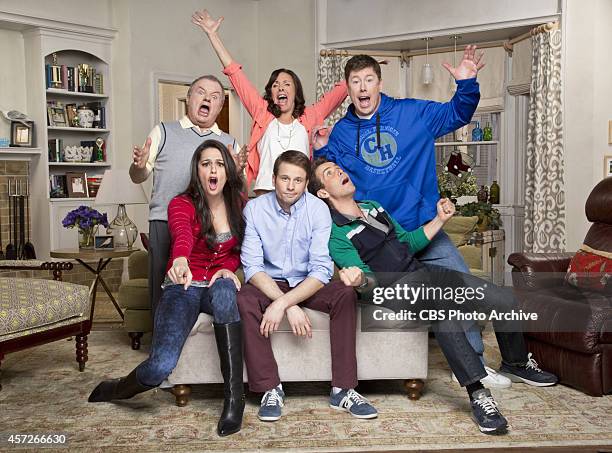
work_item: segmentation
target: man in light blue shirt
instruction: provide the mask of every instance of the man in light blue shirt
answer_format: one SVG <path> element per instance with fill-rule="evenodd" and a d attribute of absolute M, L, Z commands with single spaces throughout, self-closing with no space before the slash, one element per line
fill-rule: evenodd
<path fill-rule="evenodd" d="M 241 254 L 246 283 L 238 293 L 238 305 L 243 323 L 244 349 L 250 391 L 264 392 L 258 416 L 262 421 L 275 421 L 280 418 L 285 395 L 283 391 L 269 337 L 276 330 L 285 315 L 296 336 L 312 337 L 311 322 L 302 307 L 330 314 L 330 331 L 332 366 L 332 390 L 330 396 L 330 406 L 335 409 L 345 411 L 358 418 L 375 418 L 378 411 L 353 389 L 357 384 L 357 370 L 355 346 L 356 330 L 356 292 L 339 281 L 330 282 L 333 272 L 333 265 L 328 249 L 332 221 L 326 204 L 306 191 L 311 167 L 309 159 L 300 151 L 285 151 L 275 161 L 273 172 L 274 191 L 250 201 L 245 208 L 246 229 Z"/>

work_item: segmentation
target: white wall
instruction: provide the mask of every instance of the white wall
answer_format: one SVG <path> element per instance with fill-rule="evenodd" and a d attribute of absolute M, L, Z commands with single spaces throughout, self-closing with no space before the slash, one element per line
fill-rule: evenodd
<path fill-rule="evenodd" d="M 257 55 L 257 86 L 262 93 L 271 72 L 275 69 L 283 67 L 294 71 L 299 77 L 302 83 L 307 104 L 315 102 L 316 74 L 315 21 L 314 0 L 265 0 L 257 2 L 257 15 L 258 37 L 256 49 Z"/>
<path fill-rule="evenodd" d="M 164 0 L 133 0 L 129 2 L 130 16 L 129 24 L 130 42 L 131 96 L 124 101 L 131 102 L 132 114 L 132 143 L 142 143 L 154 124 L 156 106 L 153 91 L 153 73 L 165 73 L 193 79 L 200 75 L 208 73 L 218 76 L 225 83 L 227 79 L 222 73 L 221 64 L 212 50 L 204 33 L 190 22 L 193 11 L 207 7 L 213 16 L 224 16 L 225 20 L 221 28 L 221 35 L 226 45 L 236 60 L 242 62 L 249 77 L 256 77 L 256 60 L 252 46 L 245 44 L 256 40 L 256 14 L 257 2 L 242 0 L 237 1 L 209 0 L 205 2 L 197 0 L 186 0 L 170 4 Z M 119 166 L 128 166 L 130 162 L 131 144 L 125 147 Z"/>
<path fill-rule="evenodd" d="M 574 251 L 581 245 L 589 225 L 584 213 L 584 204 L 591 190 L 603 177 L 603 155 L 612 153 L 612 147 L 607 143 L 608 133 L 608 120 L 612 119 L 612 62 L 609 48 L 612 43 L 612 31 L 609 26 L 612 19 L 612 3 L 608 0 L 590 0 L 579 2 L 568 0 L 563 25 L 565 50 L 564 57 L 564 120 L 567 220 L 567 251 Z"/>
<path fill-rule="evenodd" d="M 327 4 L 327 35 L 326 40 L 327 44 L 364 39 L 374 39 L 391 36 L 483 25 L 492 28 L 500 28 L 511 23 L 533 18 L 549 16 L 558 13 L 558 0 L 471 0 L 467 1 L 447 0 L 424 1 L 419 0 L 324 0 Z"/>
<path fill-rule="evenodd" d="M 28 115 L 26 104 L 25 66 L 24 42 L 21 32 L 0 29 L 0 75 L 0 110 L 17 110 Z M 0 137 L 10 139 L 10 123 L 3 118 L 0 121 Z"/>
<path fill-rule="evenodd" d="M 41 0 L 0 0 L 0 11 L 7 12 L 40 18 L 100 27 L 109 27 L 113 24 L 111 0 L 61 0 L 57 1 Z"/>

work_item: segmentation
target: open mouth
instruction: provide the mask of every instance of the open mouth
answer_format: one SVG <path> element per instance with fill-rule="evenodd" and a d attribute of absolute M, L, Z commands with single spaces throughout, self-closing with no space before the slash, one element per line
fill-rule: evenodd
<path fill-rule="evenodd" d="M 217 189 L 218 183 L 218 178 L 213 176 L 209 178 L 208 183 L 210 190 L 214 191 L 215 190 Z"/>
<path fill-rule="evenodd" d="M 363 95 L 365 96 L 359 96 L 358 99 L 358 101 L 361 108 L 370 106 L 370 96 L 368 95 Z"/>
<path fill-rule="evenodd" d="M 202 104 L 199 108 L 198 112 L 199 110 L 200 115 L 207 117 L 208 117 L 210 111 L 210 107 L 207 105 L 206 104 Z"/>
<path fill-rule="evenodd" d="M 288 98 L 286 94 L 279 94 L 277 98 L 277 103 L 279 106 L 283 105 L 283 106 L 287 104 L 288 100 Z"/>
<path fill-rule="evenodd" d="M 348 184 L 349 180 L 349 177 L 347 176 L 346 175 L 343 179 L 342 177 L 341 184 L 344 185 Z"/>

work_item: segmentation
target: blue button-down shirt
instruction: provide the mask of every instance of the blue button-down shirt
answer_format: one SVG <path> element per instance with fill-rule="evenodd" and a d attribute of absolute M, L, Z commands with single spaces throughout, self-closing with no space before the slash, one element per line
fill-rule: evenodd
<path fill-rule="evenodd" d="M 290 286 L 294 287 L 307 277 L 314 277 L 326 285 L 333 274 L 333 263 L 329 254 L 328 243 L 330 237 L 332 221 L 328 207 L 324 202 L 307 192 L 290 208 L 290 213 L 285 212 L 278 203 L 275 192 L 270 192 L 248 202 L 244 210 L 246 229 L 241 251 L 241 260 L 244 268 L 245 282 L 258 272 L 265 272 L 272 278 L 278 280 L 287 280 Z"/>

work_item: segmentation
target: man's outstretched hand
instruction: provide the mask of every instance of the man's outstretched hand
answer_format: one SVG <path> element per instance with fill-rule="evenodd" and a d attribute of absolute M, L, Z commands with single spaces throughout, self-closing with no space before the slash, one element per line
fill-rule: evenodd
<path fill-rule="evenodd" d="M 142 149 L 136 145 L 134 146 L 132 159 L 134 164 L 136 168 L 140 169 L 144 169 L 148 160 L 150 152 L 151 142 L 151 138 L 148 136 Z"/>
<path fill-rule="evenodd" d="M 453 67 L 448 63 L 442 63 L 442 66 L 447 69 L 452 76 L 457 80 L 462 80 L 476 77 L 479 70 L 483 68 L 485 64 L 482 58 L 484 54 L 482 51 L 477 54 L 475 45 L 468 45 L 465 49 L 462 60 L 457 67 Z"/>

